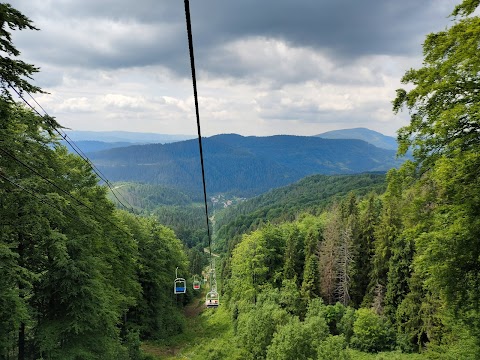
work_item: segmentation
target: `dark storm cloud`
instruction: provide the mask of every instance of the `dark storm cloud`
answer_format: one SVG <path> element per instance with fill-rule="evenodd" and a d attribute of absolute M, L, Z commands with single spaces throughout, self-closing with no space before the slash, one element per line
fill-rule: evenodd
<path fill-rule="evenodd" d="M 362 0 L 287 0 L 265 1 L 252 0 L 232 1 L 207 1 L 192 1 L 192 15 L 199 33 L 197 38 L 203 37 L 207 45 L 213 38 L 216 42 L 248 36 L 268 36 L 282 39 L 298 45 L 331 49 L 344 55 L 355 57 L 366 54 L 391 53 L 402 53 L 416 51 L 418 36 L 429 32 L 443 23 L 448 12 L 441 5 L 443 1 L 433 0 Z"/>
<path fill-rule="evenodd" d="M 412 0 L 328 0 L 284 0 L 261 2 L 255 0 L 231 1 L 207 1 L 192 1 L 192 10 L 199 67 L 219 75 L 247 78 L 255 78 L 255 66 L 240 62 L 236 53 L 229 50 L 225 45 L 238 40 L 258 37 L 278 39 L 293 47 L 305 47 L 322 53 L 335 61 L 338 67 L 344 67 L 364 56 L 386 54 L 408 56 L 421 54 L 421 47 L 425 34 L 442 29 L 448 22 L 446 17 L 454 6 L 448 1 L 428 0 L 424 1 Z M 311 63 L 311 59 L 305 59 L 293 65 L 296 71 L 292 79 L 291 72 L 280 71 L 271 77 L 280 79 L 302 81 L 309 77 L 323 75 Z M 283 59 L 280 57 L 273 59 L 271 68 L 264 66 L 264 72 L 272 72 Z M 251 56 L 258 55 L 252 51 Z"/>
<path fill-rule="evenodd" d="M 235 1 L 191 0 L 191 9 L 198 69 L 222 76 L 248 77 L 249 69 L 254 65 L 239 63 L 235 53 L 228 49 L 228 45 L 236 41 L 257 37 L 281 40 L 293 46 L 322 51 L 340 63 L 347 64 L 363 56 L 375 54 L 405 55 L 418 54 L 425 34 L 443 27 L 448 22 L 445 18 L 453 6 L 449 0 L 281 0 L 269 1 L 247 0 Z M 19 37 L 21 45 L 28 49 L 28 56 L 43 62 L 111 69 L 150 65 L 161 65 L 182 76 L 189 76 L 183 1 L 160 0 L 101 0 L 44 2 L 40 0 L 23 1 L 15 0 L 11 5 L 16 6 L 42 28 L 42 32 L 23 34 Z M 296 75 L 288 74 L 292 81 Z"/>
<path fill-rule="evenodd" d="M 109 18 L 117 20 L 134 19 L 141 23 L 174 22 L 178 22 L 183 18 L 184 14 L 183 2 L 177 1 L 147 0 L 134 1 L 130 0 L 57 0 L 53 1 L 35 0 L 10 0 L 11 5 L 22 11 L 28 16 L 34 20 L 38 16 L 51 18 L 52 20 L 56 18 Z"/>
<path fill-rule="evenodd" d="M 29 31 L 17 32 L 13 35 L 23 53 L 31 61 L 76 67 L 112 69 L 153 65 L 162 65 L 177 72 L 184 67 L 187 74 L 188 63 L 183 3 L 178 2 L 176 7 L 169 1 L 117 1 L 107 0 L 65 1 L 45 2 L 38 0 L 28 1 L 14 0 L 11 4 L 30 18 L 41 31 L 37 33 Z"/>

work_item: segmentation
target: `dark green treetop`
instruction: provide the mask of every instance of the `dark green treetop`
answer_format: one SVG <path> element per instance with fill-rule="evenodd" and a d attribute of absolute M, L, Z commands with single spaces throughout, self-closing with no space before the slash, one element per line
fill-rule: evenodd
<path fill-rule="evenodd" d="M 13 86 L 19 91 L 26 91 L 31 93 L 42 92 L 40 87 L 33 85 L 28 81 L 32 79 L 32 74 L 38 72 L 39 68 L 20 60 L 13 59 L 20 55 L 20 51 L 16 48 L 12 42 L 11 33 L 9 30 L 22 30 L 27 29 L 34 30 L 38 30 L 32 23 L 30 19 L 17 10 L 12 7 L 8 4 L 2 3 L 0 6 L 0 86 L 2 96 L 11 100 L 11 96 L 8 90 L 8 86 Z"/>

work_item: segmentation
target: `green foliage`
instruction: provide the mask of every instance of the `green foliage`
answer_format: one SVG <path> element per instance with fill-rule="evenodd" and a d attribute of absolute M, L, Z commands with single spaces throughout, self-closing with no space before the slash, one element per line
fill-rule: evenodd
<path fill-rule="evenodd" d="M 203 198 L 199 196 L 200 192 L 197 194 L 189 194 L 172 187 L 168 187 L 160 185 L 132 183 L 115 183 L 116 192 L 120 194 L 120 199 L 124 199 L 133 206 L 135 212 L 148 216 L 153 216 L 162 224 L 174 230 L 177 237 L 189 248 L 197 247 L 203 253 L 203 248 L 207 246 L 208 242 L 207 232 L 205 226 L 205 213 L 203 202 Z M 123 207 L 114 196 L 110 194 L 109 198 L 119 207 Z"/>
<path fill-rule="evenodd" d="M 480 263 L 479 236 L 480 232 L 479 213 L 480 200 L 478 196 L 480 185 L 477 174 L 480 163 L 480 157 L 477 153 L 463 152 L 454 159 L 445 158 L 438 161 L 435 171 L 427 176 L 434 182 L 434 187 L 431 191 L 442 195 L 430 213 L 429 230 L 418 236 L 416 242 L 419 254 L 415 262 L 416 269 L 426 277 L 426 284 L 429 290 L 441 296 L 445 296 L 448 302 L 476 332 L 480 334 L 479 314 L 480 294 L 479 290 L 480 276 L 478 269 Z"/>
<path fill-rule="evenodd" d="M 361 352 L 354 349 L 349 349 L 348 351 L 352 359 L 359 360 L 424 360 L 426 355 L 420 354 L 405 354 L 398 351 L 385 352 L 375 353 L 376 354 L 370 353 Z"/>
<path fill-rule="evenodd" d="M 149 212 L 162 205 L 187 206 L 194 202 L 199 202 L 204 199 L 197 194 L 188 194 L 175 188 L 170 188 L 165 186 L 152 184 L 132 183 L 124 183 L 120 182 L 115 184 L 117 194 L 121 194 L 121 199 L 124 199 L 136 209 L 140 211 Z M 113 196 L 110 197 L 112 201 L 119 204 L 117 199 Z"/>
<path fill-rule="evenodd" d="M 230 278 L 225 286 L 230 295 L 231 300 L 241 304 L 255 303 L 258 295 L 263 287 L 274 284 L 276 288 L 280 287 L 280 275 L 283 268 L 284 235 L 281 229 L 276 228 L 272 226 L 268 226 L 263 229 L 255 232 L 249 235 L 245 235 L 242 242 L 240 242 L 233 252 L 231 262 L 232 273 Z"/>
<path fill-rule="evenodd" d="M 342 335 L 338 336 L 332 336 L 330 335 L 321 343 L 317 351 L 318 355 L 317 360 L 328 360 L 332 359 L 345 360 L 350 360 L 351 356 L 347 350 L 347 342 Z"/>
<path fill-rule="evenodd" d="M 412 113 L 410 124 L 399 131 L 400 152 L 404 154 L 411 145 L 414 150 L 414 156 L 425 167 L 429 167 L 438 159 L 443 156 L 449 156 L 459 151 L 471 151 L 477 149 L 479 144 L 478 129 L 479 94 L 476 90 L 479 82 L 478 71 L 480 64 L 476 55 L 480 36 L 480 18 L 476 17 L 456 19 L 454 25 L 443 31 L 428 35 L 423 45 L 424 57 L 423 67 L 417 70 L 413 69 L 407 71 L 402 80 L 404 84 L 412 83 L 415 87 L 408 92 L 402 89 L 397 90 L 397 97 L 394 101 L 394 110 L 398 111 L 405 105 Z M 454 15 L 469 15 L 478 5 L 478 1 L 466 0 L 454 10 Z"/>
<path fill-rule="evenodd" d="M 406 295 L 410 292 L 408 281 L 411 271 L 411 266 L 413 257 L 414 247 L 413 242 L 400 236 L 399 238 L 395 239 L 391 247 L 392 249 L 392 254 L 389 263 L 389 269 L 387 277 L 387 290 L 385 296 L 385 314 L 392 320 L 394 319 L 397 308 Z"/>
<path fill-rule="evenodd" d="M 479 6 L 480 2 L 479 0 L 463 0 L 463 2 L 455 7 L 454 11 L 453 11 L 452 15 L 456 16 L 461 15 L 469 15 L 475 11 L 475 9 Z"/>
<path fill-rule="evenodd" d="M 332 335 L 343 335 L 348 343 L 353 335 L 353 326 L 356 319 L 356 313 L 354 308 L 350 307 L 346 307 L 338 302 L 334 305 L 329 305 L 325 306 L 324 313 L 324 317 L 328 326 L 329 332 Z"/>
<path fill-rule="evenodd" d="M 303 237 L 300 236 L 300 231 L 297 226 L 291 225 L 287 230 L 285 251 L 283 272 L 284 278 L 288 279 L 292 279 L 296 278 L 299 283 L 303 277 L 302 271 L 303 271 L 305 255 L 304 254 L 304 250 Z"/>
<path fill-rule="evenodd" d="M 328 325 L 325 319 L 326 310 L 324 305 L 321 299 L 316 298 L 310 301 L 308 305 L 308 308 L 304 322 L 305 331 L 309 341 L 313 349 L 318 348 L 319 344 L 326 338 L 329 333 Z"/>
<path fill-rule="evenodd" d="M 187 247 L 191 248 L 197 246 L 201 248 L 207 246 L 208 240 L 205 222 L 205 211 L 202 203 L 201 206 L 195 204 L 187 206 L 159 206 L 152 212 L 158 222 L 173 229 L 177 235 Z"/>
<path fill-rule="evenodd" d="M 179 295 L 177 300 L 172 293 L 176 267 L 179 267 L 178 274 L 187 274 L 187 259 L 181 243 L 175 236 L 174 232 L 150 219 L 134 219 L 133 216 L 125 213 L 124 221 L 137 224 L 131 229 L 137 240 L 139 256 L 137 270 L 137 275 L 141 288 L 141 295 L 137 297 L 137 304 L 129 310 L 128 317 L 132 326 L 140 330 L 141 338 L 163 339 L 183 331 L 184 321 L 176 306 L 176 301 L 186 300 L 185 295 Z"/>
<path fill-rule="evenodd" d="M 271 344 L 268 348 L 266 360 L 298 359 L 309 359 L 314 353 L 309 335 L 305 326 L 301 323 L 297 317 L 292 317 L 288 323 L 280 327 L 274 335 Z"/>
<path fill-rule="evenodd" d="M 428 332 L 432 336 L 435 332 L 431 325 L 436 323 L 435 312 L 427 311 L 432 308 L 432 298 L 427 296 L 422 286 L 422 280 L 416 272 L 409 281 L 409 285 L 410 291 L 399 305 L 396 311 L 395 318 L 395 324 L 397 328 L 397 345 L 401 350 L 406 352 L 419 351 L 425 346 L 427 334 Z M 437 302 L 433 306 L 439 305 Z"/>
<path fill-rule="evenodd" d="M 282 287 L 280 289 L 278 302 L 281 306 L 284 309 L 290 314 L 294 315 L 298 315 L 303 311 L 302 302 L 300 299 L 300 292 L 296 284 L 295 279 L 284 279 L 282 283 Z"/>
<path fill-rule="evenodd" d="M 325 318 L 329 327 L 330 334 L 335 335 L 339 335 L 340 333 L 338 326 L 346 311 L 346 307 L 341 303 L 337 302 L 336 304 L 332 305 L 327 305 L 325 309 Z"/>
<path fill-rule="evenodd" d="M 392 348 L 394 339 L 392 333 L 392 331 L 386 319 L 377 314 L 371 309 L 360 308 L 356 312 L 356 319 L 353 325 L 353 329 L 352 346 L 363 351 L 372 352 L 376 352 Z"/>
<path fill-rule="evenodd" d="M 342 317 L 336 326 L 338 333 L 344 336 L 347 343 L 350 343 L 350 341 L 353 335 L 353 329 L 354 323 L 356 319 L 356 313 L 355 309 L 351 307 L 347 307 L 344 312 Z"/>
<path fill-rule="evenodd" d="M 358 207 L 359 216 L 358 223 L 358 237 L 355 246 L 356 253 L 354 259 L 354 272 L 352 282 L 352 302 L 354 306 L 360 306 L 364 301 L 371 302 L 368 297 L 372 295 L 369 291 L 369 287 L 373 270 L 373 265 L 374 247 L 376 242 L 375 233 L 380 217 L 381 205 L 380 198 L 373 193 L 369 193 L 365 199 L 359 202 Z"/>
<path fill-rule="evenodd" d="M 134 360 L 142 360 L 143 358 L 140 348 L 141 343 L 139 331 L 131 330 L 130 329 L 125 337 L 125 344 L 128 350 L 128 355 L 129 359 Z"/>
<path fill-rule="evenodd" d="M 450 360 L 458 359 L 467 360 L 471 360 L 478 359 L 480 355 L 480 346 L 476 337 L 471 335 L 464 327 L 457 323 L 453 325 L 454 330 L 449 337 L 444 339 L 442 344 L 430 344 L 425 354 L 427 359 Z"/>
<path fill-rule="evenodd" d="M 324 303 L 322 299 L 318 298 L 311 300 L 308 304 L 306 315 L 306 319 L 310 318 L 319 317 L 323 318 L 325 319 L 327 315 L 326 314 L 328 307 Z"/>
<path fill-rule="evenodd" d="M 0 243 L 0 324 L 3 324 L 0 328 L 0 357 L 6 357 L 11 338 L 16 331 L 18 331 L 20 324 L 28 319 L 26 304 L 20 297 L 20 291 L 16 285 L 20 279 L 20 275 L 21 267 L 19 267 L 16 260 L 17 254 L 8 247 L 7 244 L 3 243 L 4 239 Z"/>
<path fill-rule="evenodd" d="M 277 305 L 269 301 L 265 301 L 258 304 L 249 311 L 241 313 L 238 319 L 237 334 L 239 340 L 247 354 L 246 359 L 257 360 L 266 358 L 267 354 L 267 348 L 270 344 L 277 329 L 280 325 L 285 323 L 288 317 L 287 313 Z"/>
<path fill-rule="evenodd" d="M 0 135 L 2 142 L 0 149 L 0 216 L 3 220 L 0 225 L 0 320 L 0 356 L 23 354 L 29 358 L 37 355 L 51 359 L 126 359 L 127 351 L 122 339 L 131 327 L 140 329 L 143 335 L 165 337 L 182 329 L 183 319 L 171 298 L 172 284 L 175 266 L 179 266 L 186 275 L 188 267 L 187 258 L 182 245 L 172 231 L 156 224 L 151 220 L 142 220 L 126 213 L 117 212 L 106 196 L 106 188 L 100 186 L 89 165 L 60 146 L 50 132 L 52 124 L 46 118 L 40 117 L 18 105 L 0 99 Z M 142 323 L 133 315 L 140 308 L 151 317 L 142 319 Z M 159 311 L 160 305 L 169 312 Z"/>
<path fill-rule="evenodd" d="M 402 190 L 402 181 L 401 174 L 396 170 L 391 170 L 387 175 L 387 189 L 383 197 L 382 210 L 378 225 L 375 228 L 375 251 L 373 259 L 372 282 L 386 285 L 387 281 L 388 271 L 392 248 L 392 244 L 398 236 L 401 230 L 400 201 Z"/>
<path fill-rule="evenodd" d="M 318 279 L 319 279 L 318 269 L 319 265 L 318 262 L 318 258 L 315 254 L 311 254 L 306 260 L 305 268 L 304 269 L 303 280 L 302 284 L 301 289 L 302 298 L 307 299 L 311 299 L 320 295 L 319 283 Z"/>
<path fill-rule="evenodd" d="M 328 328 L 325 319 L 325 306 L 320 299 L 314 299 L 309 303 L 307 312 L 303 323 L 296 317 L 290 317 L 287 323 L 279 327 L 273 337 L 271 344 L 268 348 L 267 355 L 267 359 L 306 359 L 315 358 L 317 349 L 322 342 L 328 335 Z"/>
<path fill-rule="evenodd" d="M 38 68 L 33 65 L 26 63 L 21 60 L 12 59 L 12 57 L 16 57 L 20 55 L 20 51 L 16 48 L 12 42 L 12 33 L 7 29 L 14 30 L 25 30 L 23 29 L 38 30 L 33 25 L 30 19 L 14 8 L 9 4 L 3 2 L 0 6 L 0 51 L 8 56 L 0 56 L 0 86 L 2 90 L 1 94 L 4 99 L 12 100 L 8 87 L 13 86 L 19 91 L 26 91 L 31 93 L 42 92 L 40 88 L 31 84 L 24 78 L 31 79 L 32 74 L 38 72 Z"/>
<path fill-rule="evenodd" d="M 233 332 L 230 311 L 223 305 L 213 311 L 209 310 L 203 311 L 197 316 L 188 318 L 188 325 L 183 333 L 163 341 L 155 342 L 144 342 L 142 348 L 146 354 L 152 354 L 151 359 L 167 359 L 171 360 L 181 358 L 187 358 L 193 360 L 218 359 L 233 360 L 244 360 L 247 356 Z"/>

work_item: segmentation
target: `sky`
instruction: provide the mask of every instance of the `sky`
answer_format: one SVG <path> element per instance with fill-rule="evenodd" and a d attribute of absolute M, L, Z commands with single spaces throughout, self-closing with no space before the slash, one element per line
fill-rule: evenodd
<path fill-rule="evenodd" d="M 409 87 L 400 83 L 405 70 L 421 67 L 422 61 L 422 43 L 428 33 L 443 30 L 454 21 L 448 16 L 459 1 L 440 0 L 190 0 L 202 136 L 224 133 L 263 136 L 281 134 L 314 135 L 331 130 L 364 127 L 392 136 L 409 121 L 408 111 L 395 115 L 391 110 L 396 88 Z M 73 130 L 108 131 L 116 130 L 170 134 L 197 134 L 183 0 L 12 0 L 10 4 L 31 19 L 39 31 L 14 31 L 13 41 L 21 52 L 20 59 L 40 67 L 40 73 L 35 74 L 35 83 L 49 93 L 34 96 L 44 109 L 62 125 Z"/>

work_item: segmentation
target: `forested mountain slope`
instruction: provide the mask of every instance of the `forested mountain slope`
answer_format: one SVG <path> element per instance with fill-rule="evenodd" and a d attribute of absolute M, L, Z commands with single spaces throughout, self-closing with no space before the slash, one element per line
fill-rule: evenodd
<path fill-rule="evenodd" d="M 130 146 L 132 144 L 128 142 L 106 142 L 93 140 L 89 140 L 75 141 L 75 149 L 66 141 L 62 140 L 61 144 L 67 147 L 70 152 L 74 152 L 79 149 L 81 149 L 83 153 L 87 153 L 105 150 L 114 148 Z"/>
<path fill-rule="evenodd" d="M 297 215 L 305 212 L 316 214 L 321 213 L 328 204 L 343 197 L 352 191 L 359 195 L 364 195 L 371 192 L 380 193 L 385 190 L 385 174 L 359 174 L 357 175 L 315 175 L 307 177 L 293 184 L 276 189 L 248 200 L 235 206 L 224 210 L 215 216 L 215 230 L 218 249 L 227 246 L 226 242 L 241 234 L 255 229 L 261 224 L 272 222 L 293 221 Z"/>
<path fill-rule="evenodd" d="M 207 189 L 209 194 L 230 192 L 236 195 L 247 196 L 256 195 L 274 188 L 292 183 L 306 176 L 314 174 L 350 174 L 371 171 L 384 171 L 400 165 L 402 161 L 395 158 L 395 151 L 378 148 L 361 140 L 333 140 L 314 137 L 288 136 L 254 137 L 245 137 L 238 135 L 219 135 L 204 139 L 204 149 Z M 200 177 L 201 171 L 198 156 L 198 144 L 195 139 L 171 144 L 153 144 L 106 150 L 92 154 L 91 159 L 112 181 L 133 181 L 174 186 L 183 190 L 200 191 L 201 181 Z"/>
<path fill-rule="evenodd" d="M 195 194 L 185 193 L 173 188 L 166 187 L 162 185 L 131 183 L 115 183 L 116 198 L 113 194 L 109 195 L 110 200 L 115 203 L 118 207 L 122 207 L 125 201 L 132 206 L 135 213 L 150 217 L 152 216 L 160 223 L 172 229 L 180 240 L 189 248 L 195 247 L 199 252 L 203 253 L 203 248 L 208 242 L 205 224 L 205 212 L 203 202 L 203 197 L 201 191 Z"/>
<path fill-rule="evenodd" d="M 116 183 L 115 186 L 116 193 L 120 195 L 122 199 L 126 200 L 135 210 L 148 212 L 159 206 L 164 205 L 180 206 L 189 205 L 196 202 L 202 202 L 203 198 L 201 193 L 186 193 L 173 188 L 154 184 L 128 183 Z M 122 206 L 115 197 L 111 194 L 110 199 L 119 206 Z"/>
<path fill-rule="evenodd" d="M 87 131 L 71 130 L 66 132 L 69 138 L 76 142 L 81 141 L 96 141 L 110 143 L 123 142 L 131 144 L 164 143 L 168 143 L 195 138 L 195 136 L 187 135 L 175 135 L 165 134 L 119 131 Z"/>

